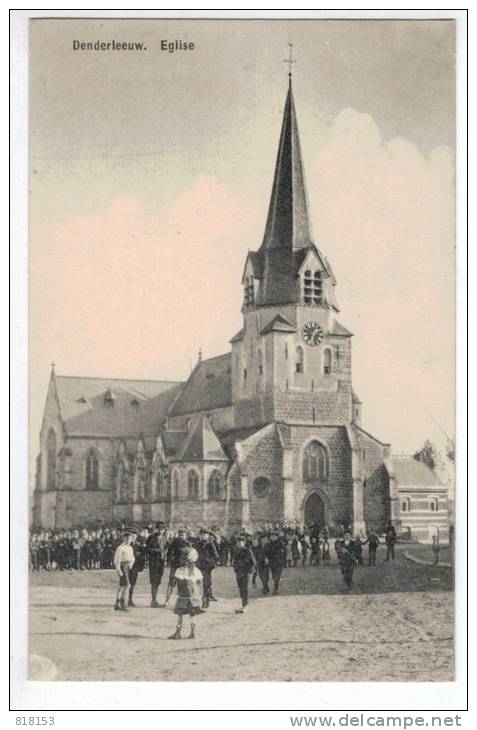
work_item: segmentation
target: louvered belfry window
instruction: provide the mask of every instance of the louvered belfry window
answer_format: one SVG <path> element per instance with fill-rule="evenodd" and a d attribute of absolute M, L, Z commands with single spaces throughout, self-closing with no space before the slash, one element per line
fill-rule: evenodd
<path fill-rule="evenodd" d="M 322 278 L 321 271 L 317 271 L 305 270 L 303 281 L 304 287 L 304 303 L 308 305 L 316 305 L 322 303 Z"/>
<path fill-rule="evenodd" d="M 245 307 L 249 307 L 253 306 L 254 302 L 254 286 L 253 277 L 246 277 L 245 284 L 244 297 L 244 301 Z"/>

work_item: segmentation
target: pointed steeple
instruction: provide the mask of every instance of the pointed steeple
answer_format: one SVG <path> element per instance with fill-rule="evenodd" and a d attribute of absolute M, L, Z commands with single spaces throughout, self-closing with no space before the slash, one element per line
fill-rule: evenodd
<path fill-rule="evenodd" d="M 260 250 L 263 260 L 263 275 L 257 299 L 258 305 L 296 302 L 295 265 L 297 258 L 303 251 L 313 245 L 311 238 L 307 198 L 297 120 L 292 87 L 291 74 L 289 74 L 289 84 L 284 113 L 271 198 L 263 241 Z"/>
<path fill-rule="evenodd" d="M 275 171 L 274 181 L 264 237 L 261 250 L 267 249 L 284 248 L 295 250 L 308 247 L 311 243 L 308 209 L 296 113 L 290 75 L 288 92 L 285 107 Z"/>

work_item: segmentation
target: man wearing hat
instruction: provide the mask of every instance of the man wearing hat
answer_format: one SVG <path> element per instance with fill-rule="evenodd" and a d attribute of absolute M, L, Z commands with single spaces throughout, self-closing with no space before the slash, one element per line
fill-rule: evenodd
<path fill-rule="evenodd" d="M 157 600 L 157 594 L 159 586 L 161 582 L 164 570 L 167 545 L 166 539 L 164 534 L 166 526 L 164 522 L 160 521 L 156 523 L 153 533 L 147 538 L 146 547 L 149 563 L 149 574 L 151 590 L 151 607 L 156 608 L 160 606 Z"/>
<path fill-rule="evenodd" d="M 174 586 L 175 573 L 181 564 L 185 548 L 191 547 L 187 531 L 183 528 L 179 528 L 177 535 L 170 543 L 168 549 L 168 557 L 170 568 L 169 579 L 165 603 L 163 605 L 165 608 L 171 596 Z"/>
<path fill-rule="evenodd" d="M 250 574 L 255 566 L 255 559 L 251 549 L 247 545 L 247 536 L 244 534 L 239 534 L 236 539 L 232 559 L 232 563 L 235 573 L 237 583 L 242 603 L 242 608 L 235 611 L 236 613 L 241 614 L 245 613 L 248 602 L 248 590 Z"/>
<path fill-rule="evenodd" d="M 286 545 L 280 537 L 279 532 L 273 529 L 270 535 L 270 541 L 268 545 L 268 557 L 272 578 L 274 585 L 273 594 L 276 595 L 279 593 L 279 586 L 282 572 L 286 562 Z"/>
<path fill-rule="evenodd" d="M 216 567 L 218 560 L 218 552 L 214 543 L 213 535 L 205 528 L 201 528 L 198 541 L 195 545 L 198 554 L 197 567 L 201 571 L 203 578 L 203 595 L 202 608 L 205 609 L 209 607 L 212 591 L 212 570 Z"/>

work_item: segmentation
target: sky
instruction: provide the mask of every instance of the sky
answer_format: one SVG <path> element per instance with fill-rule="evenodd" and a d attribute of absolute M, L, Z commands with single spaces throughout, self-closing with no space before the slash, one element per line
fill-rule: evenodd
<path fill-rule="evenodd" d="M 363 427 L 393 446 L 394 453 L 414 453 L 427 437 L 442 444 L 442 431 L 454 434 L 455 278 L 454 184 L 455 98 L 454 26 L 452 21 L 261 21 L 40 19 L 31 21 L 29 114 L 30 158 L 29 244 L 30 370 L 30 452 L 33 465 L 52 360 L 58 374 L 181 380 L 187 378 L 200 347 L 207 358 L 230 350 L 229 339 L 241 328 L 241 277 L 247 251 L 259 248 L 265 225 L 288 80 L 288 43 L 294 43 L 293 85 L 315 242 L 330 260 L 338 282 L 339 321 L 353 332 L 353 385 L 363 402 Z M 144 42 L 147 51 L 73 51 L 73 41 L 114 41 Z M 194 42 L 194 51 L 161 52 L 161 40 Z"/>

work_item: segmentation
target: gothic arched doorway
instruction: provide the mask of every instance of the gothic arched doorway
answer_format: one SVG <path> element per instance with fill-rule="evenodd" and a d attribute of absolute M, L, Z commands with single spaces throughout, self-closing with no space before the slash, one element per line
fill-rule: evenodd
<path fill-rule="evenodd" d="M 322 498 L 317 493 L 313 493 L 306 499 L 304 510 L 304 521 L 306 526 L 309 526 L 315 523 L 321 528 L 326 524 L 326 517 L 325 506 Z"/>

